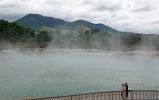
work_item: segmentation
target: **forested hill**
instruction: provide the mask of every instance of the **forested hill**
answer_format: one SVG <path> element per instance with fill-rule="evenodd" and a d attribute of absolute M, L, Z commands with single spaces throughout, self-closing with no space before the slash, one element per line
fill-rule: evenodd
<path fill-rule="evenodd" d="M 110 27 L 103 24 L 96 24 L 83 20 L 79 20 L 71 22 L 65 21 L 61 19 L 57 18 L 44 16 L 37 14 L 29 14 L 21 18 L 16 21 L 14 21 L 20 25 L 34 29 L 42 28 L 44 26 L 51 28 L 60 28 L 58 29 L 63 28 L 72 29 L 80 25 L 83 25 L 88 27 L 92 29 L 102 30 L 114 32 L 118 31 Z"/>
<path fill-rule="evenodd" d="M 121 32 L 103 24 L 96 24 L 83 20 L 79 20 L 71 22 L 68 22 L 61 19 L 50 17 L 44 16 L 37 14 L 29 14 L 21 18 L 16 21 L 15 22 L 22 26 L 30 28 L 36 31 L 37 30 L 45 28 L 52 37 L 52 43 L 51 41 L 53 47 L 68 48 L 91 48 L 109 50 L 135 50 L 139 48 L 145 50 L 159 50 L 159 35 L 155 34 L 144 34 L 128 32 Z"/>
<path fill-rule="evenodd" d="M 112 50 L 129 50 L 127 51 L 134 50 L 159 50 L 159 35 L 157 34 L 145 34 L 126 32 L 121 32 L 102 24 L 94 24 L 90 22 L 82 20 L 78 20 L 73 22 L 68 22 L 60 19 L 48 17 L 40 15 L 34 14 L 29 14 L 12 23 L 9 22 L 4 20 L 0 20 L 0 42 L 5 41 L 6 41 L 13 44 L 14 43 L 24 43 L 30 45 L 26 47 L 32 47 L 33 44 L 36 47 L 45 47 L 49 45 L 49 47 L 56 48 L 72 48 L 89 49 L 93 49 Z"/>

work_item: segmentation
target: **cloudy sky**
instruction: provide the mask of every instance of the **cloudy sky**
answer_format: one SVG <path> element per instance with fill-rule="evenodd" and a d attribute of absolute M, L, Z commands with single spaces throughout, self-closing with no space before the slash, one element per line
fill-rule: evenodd
<path fill-rule="evenodd" d="M 89 21 L 96 23 L 102 23 L 118 30 L 123 31 L 137 32 L 144 33 L 152 33 L 159 34 L 159 0 L 0 0 L 0 19 L 4 18 L 8 20 L 13 21 L 27 14 L 32 13 L 40 14 L 42 15 L 54 17 L 63 19 L 67 21 L 72 21 L 76 20 L 81 19 Z"/>

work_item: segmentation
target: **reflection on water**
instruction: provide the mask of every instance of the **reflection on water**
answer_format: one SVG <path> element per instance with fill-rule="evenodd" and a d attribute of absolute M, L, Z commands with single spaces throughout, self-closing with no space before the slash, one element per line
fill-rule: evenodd
<path fill-rule="evenodd" d="M 159 84 L 158 86 L 159 81 L 158 77 L 159 69 L 158 64 L 159 66 L 159 57 L 157 53 L 147 52 L 129 52 L 125 53 L 121 52 L 110 52 L 90 50 L 49 50 L 41 52 L 37 50 L 38 51 L 19 52 L 11 50 L 5 50 L 0 53 L 0 100 L 15 100 L 25 96 L 35 97 L 52 96 L 73 94 L 102 91 L 119 90 L 120 88 L 120 84 L 125 81 L 128 81 L 131 89 L 159 89 Z"/>

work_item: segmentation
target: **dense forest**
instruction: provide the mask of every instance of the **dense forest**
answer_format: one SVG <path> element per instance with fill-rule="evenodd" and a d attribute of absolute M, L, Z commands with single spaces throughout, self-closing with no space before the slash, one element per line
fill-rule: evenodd
<path fill-rule="evenodd" d="M 14 23 L 7 22 L 9 21 L 1 20 L 0 21 L 0 41 L 2 42 L 6 41 L 5 42 L 11 43 L 9 44 L 23 43 L 27 44 L 31 46 L 32 45 L 41 46 L 39 45 L 44 45 L 45 43 L 45 45 L 51 41 L 51 36 L 48 36 L 50 35 L 46 32 L 48 31 L 42 30 L 36 31 L 36 32 L 33 30 L 29 28 L 24 28 L 24 27 L 17 24 L 13 22 Z"/>

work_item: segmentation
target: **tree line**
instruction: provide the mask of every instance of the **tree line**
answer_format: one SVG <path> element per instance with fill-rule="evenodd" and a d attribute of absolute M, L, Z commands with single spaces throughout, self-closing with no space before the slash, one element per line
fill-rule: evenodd
<path fill-rule="evenodd" d="M 11 43 L 15 43 L 20 42 L 34 44 L 40 45 L 41 44 L 47 44 L 51 41 L 51 37 L 46 30 L 35 31 L 29 28 L 26 28 L 21 26 L 16 23 L 13 22 L 13 23 L 7 21 L 2 19 L 1 21 L 0 19 L 0 40 L 2 41 L 6 41 Z"/>

